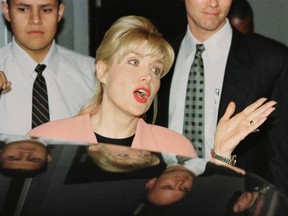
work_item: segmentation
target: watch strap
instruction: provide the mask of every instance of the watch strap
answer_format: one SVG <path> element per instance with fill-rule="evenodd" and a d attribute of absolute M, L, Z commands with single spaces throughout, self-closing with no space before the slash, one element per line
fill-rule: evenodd
<path fill-rule="evenodd" d="M 232 157 L 230 158 L 224 157 L 220 155 L 217 154 L 214 150 L 213 148 L 211 151 L 211 156 L 216 159 L 223 162 L 233 166 L 235 165 L 237 160 L 237 156 L 236 155 L 232 155 Z"/>

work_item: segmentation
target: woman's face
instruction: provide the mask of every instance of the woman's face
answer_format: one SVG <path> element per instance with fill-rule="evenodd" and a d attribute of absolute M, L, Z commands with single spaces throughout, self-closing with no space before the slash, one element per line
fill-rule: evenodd
<path fill-rule="evenodd" d="M 119 112 L 138 117 L 145 113 L 149 108 L 152 103 L 154 98 L 158 91 L 160 86 L 160 80 L 163 69 L 163 64 L 160 60 L 160 56 L 145 56 L 144 54 L 147 43 L 145 40 L 138 48 L 128 54 L 120 61 L 116 58 L 110 67 L 106 67 L 104 75 L 99 78 L 103 85 L 104 92 L 103 97 L 102 106 L 111 107 L 112 105 L 113 112 Z M 101 66 L 96 71 L 101 70 Z"/>

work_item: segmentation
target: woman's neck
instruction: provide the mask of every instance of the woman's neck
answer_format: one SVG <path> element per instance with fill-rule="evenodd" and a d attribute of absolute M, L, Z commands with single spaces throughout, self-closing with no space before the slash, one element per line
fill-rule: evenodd
<path fill-rule="evenodd" d="M 139 118 L 138 118 L 134 116 L 129 116 L 119 113 L 117 113 L 105 110 L 100 107 L 97 113 L 94 114 L 91 118 L 91 120 L 93 131 L 103 136 L 111 138 L 126 138 L 131 136 L 135 134 L 138 121 Z"/>

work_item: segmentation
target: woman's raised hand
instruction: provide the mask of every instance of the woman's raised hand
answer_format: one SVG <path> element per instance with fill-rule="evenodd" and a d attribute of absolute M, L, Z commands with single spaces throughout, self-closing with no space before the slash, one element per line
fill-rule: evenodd
<path fill-rule="evenodd" d="M 224 157 L 230 158 L 233 151 L 240 142 L 248 135 L 253 132 L 259 131 L 258 127 L 264 123 L 269 115 L 275 110 L 274 106 L 276 103 L 275 101 L 271 101 L 265 102 L 268 100 L 265 98 L 260 98 L 260 99 L 248 106 L 243 111 L 232 117 L 235 111 L 236 104 L 234 102 L 230 102 L 226 109 L 225 113 L 218 123 L 215 134 L 214 149 L 216 153 Z"/>

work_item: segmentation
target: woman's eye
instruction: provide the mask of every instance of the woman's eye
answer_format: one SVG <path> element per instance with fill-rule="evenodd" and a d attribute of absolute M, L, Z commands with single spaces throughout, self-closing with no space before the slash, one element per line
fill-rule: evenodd
<path fill-rule="evenodd" d="M 158 68 L 152 68 L 152 71 L 155 75 L 160 77 L 161 75 L 161 70 Z"/>
<path fill-rule="evenodd" d="M 138 65 L 138 61 L 134 59 L 130 60 L 129 59 L 129 64 L 136 65 Z"/>
<path fill-rule="evenodd" d="M 125 153 L 119 153 L 118 155 L 119 157 L 128 158 L 129 156 L 129 154 Z"/>

